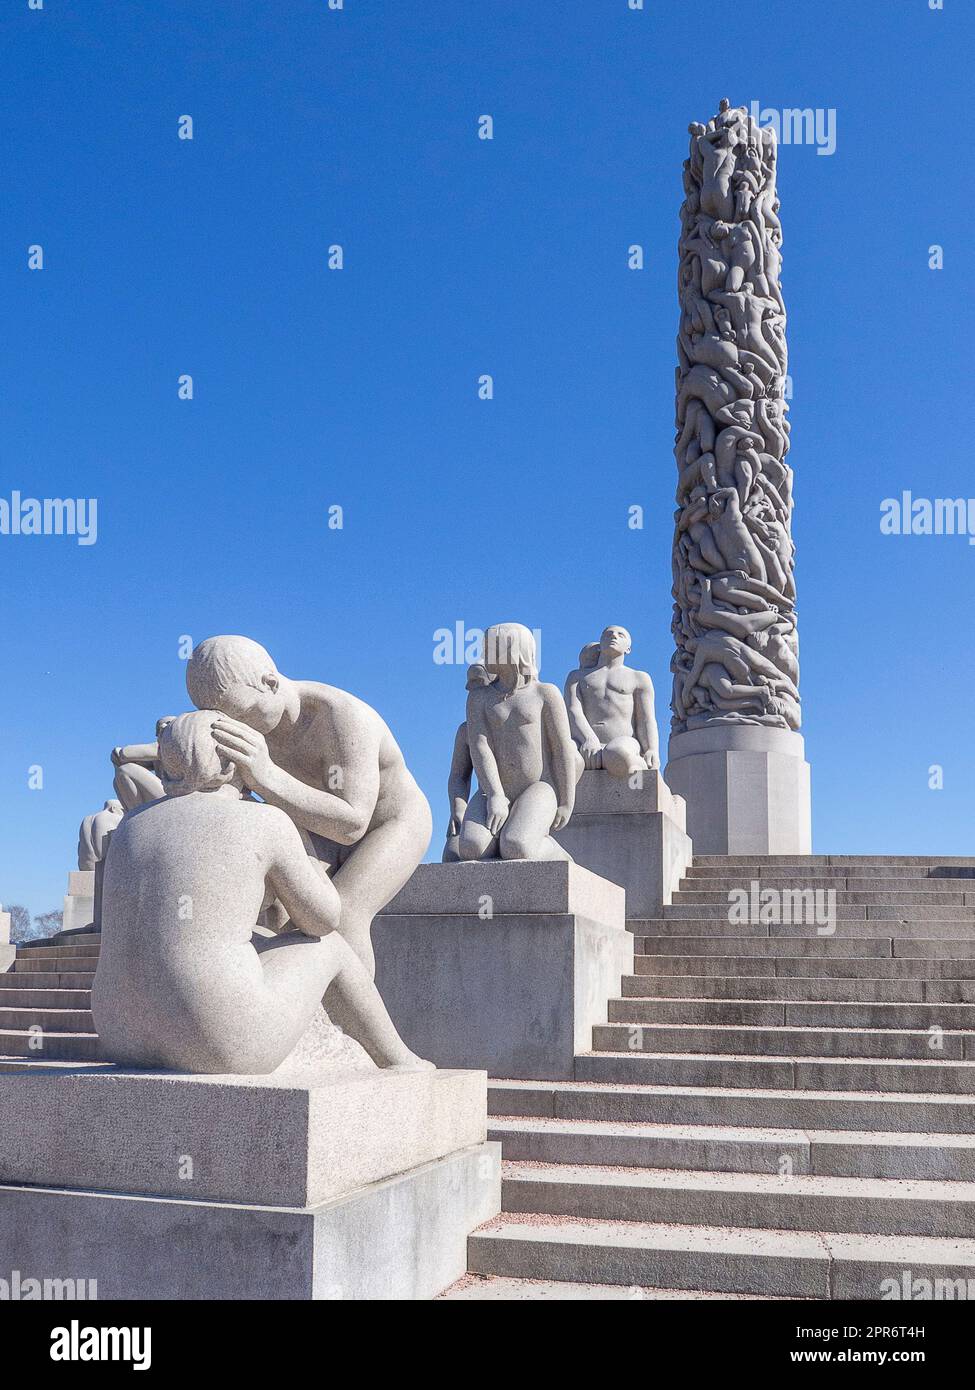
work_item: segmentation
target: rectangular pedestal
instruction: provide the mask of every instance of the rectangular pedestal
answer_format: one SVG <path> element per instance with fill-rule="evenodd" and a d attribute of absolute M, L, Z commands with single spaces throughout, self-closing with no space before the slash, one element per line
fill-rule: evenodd
<path fill-rule="evenodd" d="M 804 855 L 811 853 L 811 815 L 810 768 L 804 757 L 802 737 L 792 732 L 742 726 L 738 729 L 702 729 L 672 737 L 670 759 L 665 774 L 668 784 L 687 801 L 687 826 L 696 853 L 725 855 L 768 854 Z"/>
<path fill-rule="evenodd" d="M 663 906 L 669 904 L 692 858 L 692 842 L 685 829 L 685 809 L 683 799 L 673 796 L 658 771 L 644 773 L 640 788 L 602 771 L 586 770 L 578 784 L 575 810 L 569 824 L 554 836 L 578 864 L 607 879 L 625 887 L 627 919 L 642 919 L 659 916 Z"/>
<path fill-rule="evenodd" d="M 304 1209 L 124 1196 L 36 1187 L 0 1186 L 0 1269 L 19 1272 L 20 1279 L 86 1281 L 81 1297 L 146 1300 L 352 1300 L 410 1300 L 431 1298 L 466 1272 L 469 1232 L 500 1211 L 500 1145 L 482 1142 L 377 1183 L 363 1186 L 336 1201 Z"/>
<path fill-rule="evenodd" d="M 76 931 L 93 924 L 95 917 L 95 871 L 72 870 L 68 876 L 68 889 L 64 898 L 63 911 L 62 931 Z"/>
<path fill-rule="evenodd" d="M 633 938 L 625 928 L 623 889 L 576 865 L 565 862 L 493 862 L 420 866 L 402 892 L 374 922 L 373 937 L 377 962 L 377 983 L 397 1027 L 410 1048 L 443 1066 L 484 1068 L 499 1077 L 559 1080 L 573 1077 L 575 1053 L 590 1050 L 592 1025 L 606 1021 L 608 999 L 619 994 L 621 976 L 632 972 Z"/>
<path fill-rule="evenodd" d="M 483 1072 L 404 1072 L 369 1070 L 325 1075 L 320 1083 L 298 1084 L 266 1077 L 202 1076 L 103 1069 L 42 1068 L 29 1065 L 0 1072 L 0 1183 L 103 1190 L 121 1194 L 301 1207 L 318 1204 L 486 1139 L 486 1078 Z"/>

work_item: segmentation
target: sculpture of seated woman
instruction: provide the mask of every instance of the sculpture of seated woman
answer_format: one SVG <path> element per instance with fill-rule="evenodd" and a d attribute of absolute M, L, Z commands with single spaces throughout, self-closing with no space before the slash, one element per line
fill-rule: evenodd
<path fill-rule="evenodd" d="M 575 802 L 575 785 L 582 766 L 572 743 L 564 700 L 556 687 L 539 681 L 533 633 L 518 623 L 505 623 L 486 629 L 484 663 L 491 683 L 470 689 L 467 702 L 467 739 L 479 789 L 466 807 L 457 845 L 460 860 L 505 859 L 547 860 L 571 858 L 550 834 L 568 823 Z"/>
<path fill-rule="evenodd" d="M 247 798 L 234 764 L 219 754 L 212 731 L 221 714 L 202 710 L 161 723 L 157 761 L 166 796 L 131 811 L 113 834 L 104 870 L 101 953 L 92 992 L 92 1008 L 104 1058 L 124 1065 L 199 1073 L 267 1074 L 283 1063 L 310 1025 L 324 997 L 330 1018 L 365 1049 L 380 1067 L 431 1068 L 403 1044 L 365 967 L 337 930 L 341 906 L 335 886 L 308 856 L 299 831 L 284 810 Z M 290 919 L 289 929 L 277 936 L 254 936 L 258 915 L 273 896 L 282 902 Z"/>

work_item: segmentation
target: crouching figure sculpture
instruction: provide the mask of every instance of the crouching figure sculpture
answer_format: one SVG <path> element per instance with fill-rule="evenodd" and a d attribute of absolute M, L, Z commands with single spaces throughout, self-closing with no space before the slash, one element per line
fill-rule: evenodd
<path fill-rule="evenodd" d="M 105 867 L 101 953 L 91 1002 L 104 1058 L 124 1065 L 201 1073 L 266 1074 L 287 1058 L 311 1023 L 326 993 L 329 1016 L 382 1067 L 431 1068 L 401 1041 L 366 967 L 336 929 L 342 913 L 337 889 L 308 854 L 297 827 L 283 810 L 247 798 L 238 769 L 219 752 L 212 729 L 221 714 L 203 710 L 180 716 L 160 728 L 159 765 L 166 796 L 133 809 L 114 833 Z M 276 897 L 290 918 L 287 929 L 277 936 L 254 934 L 261 909 Z"/>

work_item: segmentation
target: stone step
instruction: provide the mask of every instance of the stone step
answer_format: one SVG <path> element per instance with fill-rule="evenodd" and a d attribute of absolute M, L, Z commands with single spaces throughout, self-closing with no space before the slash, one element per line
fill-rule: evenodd
<path fill-rule="evenodd" d="M 885 891 L 880 889 L 840 888 L 799 882 L 793 885 L 767 885 L 778 894 L 782 904 L 811 902 L 814 909 L 835 901 L 836 909 L 858 906 L 892 907 L 949 905 L 962 908 L 967 905 L 975 912 L 975 896 L 972 892 L 918 889 Z M 747 890 L 747 885 L 736 884 L 706 889 L 698 886 L 680 888 L 676 905 L 698 904 L 720 908 L 720 916 L 742 900 L 738 895 Z M 761 914 L 763 887 L 756 905 Z M 814 898 L 785 896 L 812 894 Z M 768 903 L 779 901 L 767 898 L 765 907 L 768 912 Z M 745 905 L 750 906 L 751 892 Z"/>
<path fill-rule="evenodd" d="M 644 1052 L 640 1051 L 612 1052 L 581 1053 L 575 1057 L 575 1077 L 582 1081 L 636 1083 L 672 1086 L 712 1086 L 753 1089 L 785 1089 L 847 1091 L 975 1093 L 975 1063 L 969 1061 L 898 1058 L 859 1058 L 711 1053 Z"/>
<path fill-rule="evenodd" d="M 753 937 L 703 933 L 689 936 L 637 937 L 636 958 L 652 958 L 658 955 L 678 955 L 687 958 L 721 955 L 726 957 L 783 958 L 803 957 L 824 959 L 861 958 L 945 959 L 955 963 L 975 960 L 975 938 L 965 941 L 948 938 L 914 936 L 897 939 L 888 934 L 879 938 L 836 936 L 795 936 Z"/>
<path fill-rule="evenodd" d="M 32 988 L 9 988 L 0 975 L 0 1007 L 12 1007 L 20 1009 L 46 1008 L 51 1009 L 78 1009 L 87 1010 L 90 1006 L 90 989 Z"/>
<path fill-rule="evenodd" d="M 884 957 L 873 955 L 797 955 L 783 956 L 689 954 L 677 955 L 639 954 L 634 957 L 634 975 L 653 977 L 669 976 L 675 978 L 694 976 L 750 978 L 868 979 L 872 980 L 903 979 L 939 980 L 966 982 L 975 980 L 975 958 L 913 957 Z"/>
<path fill-rule="evenodd" d="M 95 1060 L 98 1056 L 98 1037 L 92 1032 L 61 1033 L 45 1031 L 33 1032 L 29 1030 L 0 1029 L 0 1057 L 55 1061 L 68 1060 Z"/>
<path fill-rule="evenodd" d="M 97 1070 L 110 1068 L 111 1062 L 87 1059 L 75 1059 L 41 1058 L 36 1057 L 26 1058 L 8 1055 L 0 1055 L 0 1070 L 8 1071 L 10 1070 L 23 1071 L 26 1067 L 33 1071 L 38 1068 L 59 1069 Z"/>
<path fill-rule="evenodd" d="M 918 903 L 906 904 L 902 907 L 883 903 L 875 905 L 857 904 L 837 905 L 835 912 L 830 914 L 830 919 L 838 923 L 862 921 L 908 921 L 912 922 L 949 921 L 975 926 L 975 904 L 939 903 L 928 906 Z M 706 902 L 685 902 L 683 894 L 672 904 L 662 909 L 662 921 L 700 920 L 707 919 L 727 922 L 732 905 L 724 894 Z M 630 921 L 631 930 L 639 931 Z"/>
<path fill-rule="evenodd" d="M 898 1059 L 909 1058 L 975 1062 L 975 1033 L 961 1031 L 876 1029 L 832 1027 L 755 1027 L 720 1024 L 707 1025 L 637 1024 L 613 1023 L 593 1027 L 593 1052 L 634 1050 L 639 1052 L 773 1057 L 862 1058 Z"/>
<path fill-rule="evenodd" d="M 975 931 L 969 936 L 967 924 L 955 920 L 899 921 L 891 919 L 864 921 L 839 920 L 828 924 L 787 922 L 769 924 L 732 922 L 713 918 L 682 918 L 664 921 L 633 919 L 627 924 L 635 939 L 634 946 L 636 953 L 647 953 L 657 948 L 649 943 L 690 938 L 763 940 L 800 939 L 859 941 L 864 940 L 908 941 L 917 940 L 958 942 L 961 956 L 975 954 Z"/>
<path fill-rule="evenodd" d="M 83 938 L 77 942 L 66 945 L 28 945 L 18 946 L 18 958 L 28 960 L 62 960 L 66 958 L 74 958 L 97 959 L 100 947 L 98 942 Z"/>
<path fill-rule="evenodd" d="M 908 1132 L 808 1130 L 737 1126 L 676 1124 L 660 1125 L 522 1117 L 490 1120 L 488 1138 L 502 1142 L 505 1160 L 537 1163 L 735 1173 L 757 1173 L 784 1176 L 801 1174 L 875 1180 L 919 1180 L 959 1183 L 970 1189 L 971 1234 L 975 1237 L 975 1136 Z M 861 1229 L 840 1224 L 835 1229 Z M 726 1224 L 740 1224 L 729 1216 Z M 640 1216 L 640 1220 L 661 1218 Z"/>
<path fill-rule="evenodd" d="M 949 1030 L 970 1030 L 975 1028 L 975 1004 L 838 1002 L 830 1001 L 756 1001 L 745 999 L 669 999 L 651 996 L 642 1000 L 629 997 L 608 1001 L 608 1022 L 612 1024 L 713 1024 L 755 1027 L 790 1027 L 918 1030 L 939 1027 Z"/>
<path fill-rule="evenodd" d="M 610 1122 L 614 1124 L 673 1124 L 722 1125 L 772 1129 L 835 1130 L 967 1134 L 975 1132 L 975 1096 L 917 1092 L 894 1093 L 789 1089 L 752 1089 L 698 1085 L 598 1084 L 591 1082 L 490 1081 L 488 1095 L 491 1116 Z"/>
<path fill-rule="evenodd" d="M 536 1215 L 529 1222 L 505 1213 L 469 1237 L 469 1268 L 473 1273 L 548 1280 L 703 1289 L 716 1292 L 745 1292 L 832 1299 L 879 1299 L 884 1288 L 900 1287 L 905 1270 L 915 1279 L 975 1280 L 975 1241 L 907 1236 L 806 1233 L 700 1226 L 600 1222 Z"/>
<path fill-rule="evenodd" d="M 63 972 L 84 973 L 90 978 L 94 978 L 98 958 L 80 956 L 60 958 L 38 957 L 23 957 L 19 949 L 11 970 L 4 973 L 2 978 L 6 981 L 13 975 L 30 974 L 54 974 Z"/>
<path fill-rule="evenodd" d="M 14 970 L 0 974 L 0 982 L 5 990 L 19 990 L 36 988 L 51 989 L 80 989 L 89 990 L 95 975 L 95 971 L 49 971 L 17 970 L 15 965 Z"/>
<path fill-rule="evenodd" d="M 91 1033 L 95 1030 L 91 1010 L 79 1010 L 63 1008 L 35 1007 L 0 1007 L 0 1032 L 41 1026 L 45 1032 L 66 1033 Z"/>
<path fill-rule="evenodd" d="M 758 1295 L 739 1294 L 734 1296 L 704 1291 L 668 1290 L 634 1286 L 620 1286 L 484 1276 L 469 1274 L 437 1296 L 438 1300 L 467 1301 L 596 1301 L 727 1300 L 731 1296 L 737 1301 L 773 1301 Z"/>
<path fill-rule="evenodd" d="M 649 975 L 624 976 L 620 985 L 625 998 L 699 999 L 753 1001 L 808 1001 L 832 1003 L 850 1002 L 859 1004 L 886 1003 L 975 1004 L 975 981 L 957 981 L 914 979 L 879 980 L 860 977 L 852 979 L 819 976 L 808 978 L 736 976 L 738 977 Z"/>
<path fill-rule="evenodd" d="M 740 867 L 785 866 L 801 874 L 812 868 L 827 866 L 881 867 L 894 866 L 919 867 L 929 871 L 941 868 L 966 868 L 975 875 L 975 857 L 967 856 L 899 855 L 812 855 L 804 856 L 783 854 L 785 855 L 694 855 L 692 868 L 713 867 L 735 869 Z"/>
<path fill-rule="evenodd" d="M 946 1239 L 960 1238 L 975 1244 L 975 1184 L 967 1182 L 885 1180 L 800 1174 L 785 1177 L 770 1173 L 692 1172 L 629 1168 L 608 1171 L 582 1165 L 544 1164 L 530 1167 L 505 1162 L 502 1172 L 502 1209 L 509 1214 L 533 1213 L 596 1220 L 805 1232 L 852 1232 L 863 1234 L 916 1236 Z"/>
<path fill-rule="evenodd" d="M 760 866 L 751 872 L 748 868 L 730 869 L 725 865 L 702 866 L 695 862 L 686 872 L 683 882 L 703 887 L 715 883 L 724 883 L 728 886 L 749 884 L 753 879 L 779 887 L 783 880 L 802 885 L 818 882 L 826 886 L 841 880 L 851 880 L 868 888 L 878 883 L 894 885 L 906 882 L 912 885 L 936 887 L 940 882 L 949 888 L 975 888 L 972 880 L 974 871 L 946 869 L 942 872 L 934 872 L 931 867 L 868 865 L 823 865 L 794 871 L 784 865 Z"/>

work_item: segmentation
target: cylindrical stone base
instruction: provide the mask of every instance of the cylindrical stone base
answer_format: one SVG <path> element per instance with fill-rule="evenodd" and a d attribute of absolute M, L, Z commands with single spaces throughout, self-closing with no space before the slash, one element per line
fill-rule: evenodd
<path fill-rule="evenodd" d="M 804 757 L 804 741 L 797 732 L 754 725 L 714 725 L 671 736 L 665 779 L 672 792 L 686 799 L 688 831 L 696 854 L 811 854 L 810 768 Z"/>

